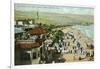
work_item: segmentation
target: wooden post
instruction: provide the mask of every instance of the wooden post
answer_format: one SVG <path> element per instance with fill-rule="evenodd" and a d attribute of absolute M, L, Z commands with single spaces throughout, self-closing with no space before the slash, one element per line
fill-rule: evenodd
<path fill-rule="evenodd" d="M 32 65 L 33 54 L 32 49 L 30 53 L 30 59 Z"/>

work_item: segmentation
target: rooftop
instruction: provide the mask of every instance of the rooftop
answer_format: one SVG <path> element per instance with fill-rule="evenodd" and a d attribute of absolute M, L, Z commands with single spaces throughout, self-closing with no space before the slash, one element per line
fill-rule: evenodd
<path fill-rule="evenodd" d="M 36 28 L 31 29 L 33 30 L 28 31 L 29 34 L 34 35 L 39 35 L 47 33 L 48 32 L 44 29 L 40 27 L 36 27 Z"/>

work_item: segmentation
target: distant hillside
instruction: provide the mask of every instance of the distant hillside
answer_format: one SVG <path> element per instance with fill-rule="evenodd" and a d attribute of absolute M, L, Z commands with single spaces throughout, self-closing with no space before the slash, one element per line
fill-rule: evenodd
<path fill-rule="evenodd" d="M 85 15 L 71 14 L 65 14 L 51 13 L 43 12 L 39 12 L 39 20 L 38 21 L 42 23 L 48 24 L 52 24 L 56 25 L 54 24 L 59 25 L 59 24 L 62 25 L 72 25 L 81 24 L 85 25 L 89 24 L 93 24 L 94 20 L 94 19 L 93 15 Z M 15 19 L 26 19 L 24 18 L 28 19 L 26 18 L 33 19 L 37 20 L 37 12 L 34 11 L 30 12 L 29 12 L 15 11 Z"/>

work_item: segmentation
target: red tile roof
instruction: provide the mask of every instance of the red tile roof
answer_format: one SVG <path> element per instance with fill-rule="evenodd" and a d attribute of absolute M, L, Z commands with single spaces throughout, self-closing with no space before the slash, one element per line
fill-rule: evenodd
<path fill-rule="evenodd" d="M 40 27 L 37 27 L 33 29 L 28 32 L 29 34 L 34 35 L 38 35 L 43 34 L 48 32 L 44 29 Z"/>
<path fill-rule="evenodd" d="M 18 45 L 20 49 L 21 48 L 28 49 L 33 48 L 37 48 L 41 46 L 39 43 L 21 43 L 21 41 Z"/>

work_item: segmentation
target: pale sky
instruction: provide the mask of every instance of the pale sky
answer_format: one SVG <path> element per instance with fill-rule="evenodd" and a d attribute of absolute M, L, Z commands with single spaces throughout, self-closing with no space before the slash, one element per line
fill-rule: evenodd
<path fill-rule="evenodd" d="M 21 11 L 34 11 L 47 12 L 56 13 L 60 13 L 64 14 L 62 13 L 76 14 L 89 15 L 93 15 L 94 11 L 94 9 L 93 8 L 79 7 L 75 7 L 61 6 L 57 6 L 45 5 L 31 4 L 15 4 L 15 9 Z"/>

